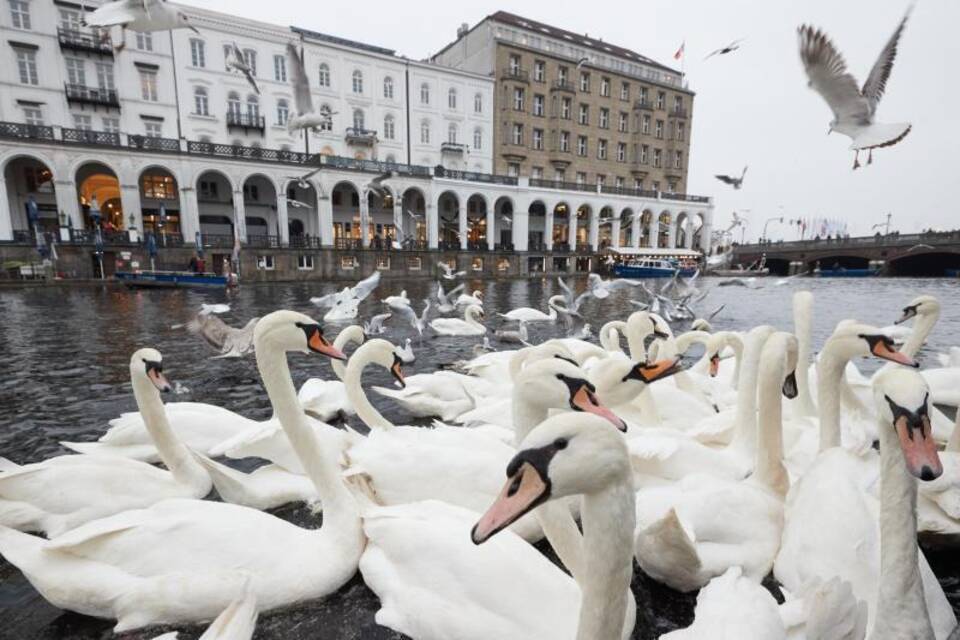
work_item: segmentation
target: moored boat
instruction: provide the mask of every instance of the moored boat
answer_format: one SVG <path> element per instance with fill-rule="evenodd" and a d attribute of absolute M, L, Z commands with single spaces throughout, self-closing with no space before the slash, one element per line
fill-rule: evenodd
<path fill-rule="evenodd" d="M 614 272 L 618 277 L 629 278 L 652 278 L 671 277 L 677 272 L 678 268 L 672 263 L 666 260 L 651 258 L 646 258 L 624 263 L 619 263 L 614 266 Z"/>
<path fill-rule="evenodd" d="M 813 275 L 820 277 L 854 278 L 865 277 L 872 277 L 879 276 L 881 271 L 879 268 L 854 268 L 852 269 L 841 267 L 833 269 L 819 269 L 815 270 Z"/>
<path fill-rule="evenodd" d="M 214 273 L 198 273 L 183 271 L 117 271 L 114 276 L 130 288 L 188 288 L 192 287 L 209 288 L 222 288 L 228 286 L 230 279 L 226 276 L 221 276 Z"/>

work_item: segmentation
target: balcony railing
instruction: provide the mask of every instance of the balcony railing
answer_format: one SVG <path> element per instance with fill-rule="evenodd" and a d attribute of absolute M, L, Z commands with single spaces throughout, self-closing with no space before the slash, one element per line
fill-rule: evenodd
<path fill-rule="evenodd" d="M 194 141 L 187 141 L 187 153 L 202 155 L 236 159 L 244 159 L 269 162 L 277 162 L 295 164 L 304 164 L 312 157 L 300 152 L 234 145 Z"/>
<path fill-rule="evenodd" d="M 533 252 L 541 252 L 546 251 L 546 246 L 544 242 L 537 242 L 530 240 L 528 243 L 528 251 Z"/>
<path fill-rule="evenodd" d="M 88 130 L 63 128 L 61 134 L 63 142 L 97 146 L 120 147 L 120 137 L 119 133 Z"/>
<path fill-rule="evenodd" d="M 516 68 L 508 67 L 503 69 L 502 79 L 507 80 L 511 80 L 525 82 L 529 82 L 529 72 L 518 67 Z"/>
<path fill-rule="evenodd" d="M 466 153 L 467 147 L 465 144 L 458 143 L 452 142 L 441 142 L 441 152 L 447 152 L 451 153 L 462 154 Z"/>
<path fill-rule="evenodd" d="M 377 131 L 363 128 L 353 127 L 346 127 L 345 139 L 348 144 L 371 145 L 375 144 L 377 140 Z"/>
<path fill-rule="evenodd" d="M 451 179 L 494 184 L 508 185 L 512 186 L 518 184 L 518 178 L 514 176 L 508 176 L 458 170 L 442 169 L 438 168 L 436 172 L 437 177 L 443 177 Z"/>
<path fill-rule="evenodd" d="M 279 237 L 274 235 L 248 235 L 246 246 L 258 248 L 279 248 L 281 245 Z"/>
<path fill-rule="evenodd" d="M 233 235 L 225 234 L 202 234 L 201 238 L 201 242 L 204 247 L 219 248 L 232 248 L 235 242 L 235 239 Z"/>
<path fill-rule="evenodd" d="M 54 140 L 54 131 L 52 126 L 25 124 L 9 122 L 0 122 L 0 137 L 4 138 L 21 139 L 50 140 Z"/>
<path fill-rule="evenodd" d="M 652 111 L 654 108 L 652 103 L 648 100 L 639 99 L 634 102 L 633 108 L 639 110 L 647 110 Z"/>
<path fill-rule="evenodd" d="M 227 128 L 241 128 L 245 130 L 257 130 L 262 133 L 265 129 L 265 118 L 257 114 L 245 113 L 239 113 L 235 111 L 228 111 L 226 117 Z"/>
<path fill-rule="evenodd" d="M 531 178 L 529 181 L 530 186 L 534 187 L 589 192 L 596 192 L 597 189 L 595 185 L 587 183 L 576 183 L 564 182 L 547 179 L 537 179 Z"/>
<path fill-rule="evenodd" d="M 653 190 L 647 190 L 624 187 L 608 186 L 605 185 L 601 188 L 601 192 L 606 194 L 621 195 L 637 197 L 656 198 L 657 196 L 657 191 Z"/>
<path fill-rule="evenodd" d="M 557 80 L 552 83 L 551 89 L 555 90 L 564 91 L 572 93 L 576 93 L 575 87 L 572 83 L 565 80 Z"/>
<path fill-rule="evenodd" d="M 677 193 L 666 193 L 660 192 L 660 198 L 665 200 L 682 201 L 698 203 L 710 203 L 710 197 Z"/>
<path fill-rule="evenodd" d="M 468 241 L 467 249 L 471 251 L 476 251 L 483 252 L 488 250 L 488 246 L 486 241 Z"/>
<path fill-rule="evenodd" d="M 593 252 L 592 245 L 585 243 L 578 243 L 576 246 L 576 253 L 589 253 Z"/>
<path fill-rule="evenodd" d="M 57 31 L 59 44 L 61 48 L 95 53 L 109 55 L 113 56 L 113 47 L 109 32 L 98 33 L 94 31 L 84 31 L 62 28 L 58 28 Z"/>
<path fill-rule="evenodd" d="M 380 173 L 395 171 L 400 176 L 427 177 L 433 175 L 430 167 L 418 165 L 411 165 L 392 163 L 373 160 L 366 160 L 337 156 L 321 156 L 321 162 L 326 166 L 333 168 Z"/>
<path fill-rule="evenodd" d="M 89 87 L 83 85 L 69 84 L 65 84 L 65 89 L 66 97 L 68 102 L 81 103 L 111 107 L 120 109 L 120 105 L 116 89 L 109 89 Z"/>
<path fill-rule="evenodd" d="M 340 250 L 358 250 L 362 249 L 362 242 L 360 239 L 346 238 L 336 238 L 334 241 L 334 248 Z"/>
<path fill-rule="evenodd" d="M 130 134 L 128 137 L 128 147 L 135 149 L 165 152 L 181 152 L 179 140 L 175 139 Z"/>
<path fill-rule="evenodd" d="M 321 239 L 316 236 L 294 235 L 289 237 L 289 246 L 292 248 L 313 249 L 317 249 L 321 248 Z"/>
<path fill-rule="evenodd" d="M 570 253 L 570 247 L 569 243 L 563 242 L 561 243 L 554 243 L 552 246 L 552 253 Z"/>
<path fill-rule="evenodd" d="M 684 118 L 688 118 L 688 113 L 687 109 L 681 108 L 675 108 L 669 112 L 669 116 L 671 117 Z"/>

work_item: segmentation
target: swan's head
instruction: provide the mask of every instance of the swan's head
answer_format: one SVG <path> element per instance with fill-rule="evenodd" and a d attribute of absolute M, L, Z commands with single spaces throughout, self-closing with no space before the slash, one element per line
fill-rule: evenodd
<path fill-rule="evenodd" d="M 571 495 L 596 493 L 616 483 L 630 483 L 631 472 L 624 438 L 608 422 L 598 416 L 576 413 L 556 415 L 542 422 L 524 438 L 506 469 L 507 481 L 501 493 L 472 529 L 471 538 L 475 544 L 481 544 L 539 505 L 549 500 Z"/>
<path fill-rule="evenodd" d="M 162 355 L 158 350 L 151 348 L 143 348 L 138 350 L 131 356 L 130 365 L 131 379 L 141 379 L 145 378 L 151 382 L 160 392 L 169 392 L 172 388 L 162 372 Z"/>
<path fill-rule="evenodd" d="M 597 393 L 602 402 L 611 406 L 618 406 L 632 401 L 647 385 L 681 371 L 679 356 L 655 361 L 633 362 L 624 356 L 611 356 L 595 363 L 591 369 L 590 378 L 596 387 Z"/>
<path fill-rule="evenodd" d="M 702 318 L 696 318 L 691 324 L 691 330 L 696 331 L 703 331 L 709 333 L 713 333 L 713 327 L 706 319 Z"/>
<path fill-rule="evenodd" d="M 636 332 L 644 336 L 652 334 L 657 338 L 664 339 L 670 337 L 669 328 L 665 326 L 665 322 L 658 316 L 647 311 L 638 311 L 633 313 L 628 317 L 627 324 L 627 332 Z"/>
<path fill-rule="evenodd" d="M 381 339 L 373 339 L 368 341 L 355 352 L 354 357 L 364 366 L 368 364 L 376 364 L 390 371 L 399 386 L 404 389 L 406 385 L 403 370 L 403 359 L 398 348 L 388 341 Z"/>
<path fill-rule="evenodd" d="M 761 356 L 761 360 L 783 358 L 783 378 L 781 390 L 784 396 L 789 399 L 795 398 L 798 394 L 798 389 L 796 377 L 796 369 L 798 361 L 798 340 L 795 335 L 785 332 L 779 332 L 772 335 L 766 342 L 763 348 Z M 765 365 L 761 364 L 761 373 Z"/>
<path fill-rule="evenodd" d="M 896 350 L 894 339 L 886 335 L 878 327 L 847 321 L 841 321 L 833 334 L 824 345 L 824 351 L 836 354 L 848 359 L 858 356 L 868 356 L 872 355 L 885 360 L 916 368 L 920 365 L 909 356 Z"/>
<path fill-rule="evenodd" d="M 919 315 L 939 315 L 940 309 L 940 303 L 934 296 L 926 295 L 922 295 L 912 300 L 910 304 L 903 308 L 902 316 L 896 322 L 896 324 L 901 324 Z"/>
<path fill-rule="evenodd" d="M 892 429 L 896 434 L 907 468 L 912 475 L 924 481 L 934 480 L 942 474 L 943 469 L 932 433 L 932 428 L 929 413 L 929 389 L 924 379 L 916 372 L 909 369 L 895 368 L 882 371 L 876 375 L 873 385 L 877 414 L 881 422 L 881 429 Z M 881 433 L 881 446 L 886 446 L 885 442 Z"/>
<path fill-rule="evenodd" d="M 333 345 L 342 351 L 348 344 L 362 344 L 367 338 L 363 328 L 358 325 L 351 325 L 341 330 L 337 335 L 333 343 Z"/>
<path fill-rule="evenodd" d="M 709 373 L 710 377 L 715 377 L 718 375 L 721 359 L 721 353 L 727 345 L 726 337 L 723 333 L 712 334 L 706 345 L 705 351 L 709 359 Z"/>
<path fill-rule="evenodd" d="M 477 321 L 483 320 L 485 316 L 483 309 L 477 305 L 471 305 L 466 308 L 465 315 L 470 318 Z"/>
<path fill-rule="evenodd" d="M 563 409 L 568 408 L 576 412 L 584 412 L 593 414 L 605 419 L 621 431 L 626 431 L 627 424 L 597 399 L 595 386 L 588 381 L 585 373 L 575 364 L 561 357 L 554 357 L 537 361 L 523 369 L 514 382 L 514 395 L 545 408 Z"/>
<path fill-rule="evenodd" d="M 483 292 L 478 290 L 474 290 L 472 295 L 479 300 L 483 301 L 483 296 L 484 296 Z"/>
<path fill-rule="evenodd" d="M 324 336 L 322 326 L 307 315 L 289 310 L 280 310 L 269 314 L 258 321 L 254 330 L 255 350 L 259 352 L 263 349 L 273 349 L 286 352 L 295 351 L 306 353 L 312 352 L 322 354 L 334 359 L 346 360 L 346 356 Z"/>

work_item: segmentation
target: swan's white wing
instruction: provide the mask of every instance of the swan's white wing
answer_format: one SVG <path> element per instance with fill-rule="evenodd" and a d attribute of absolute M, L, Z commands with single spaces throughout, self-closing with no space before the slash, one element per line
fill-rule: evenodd
<path fill-rule="evenodd" d="M 606 283 L 605 288 L 609 291 L 615 291 L 627 289 L 632 289 L 640 285 L 640 281 L 634 281 L 627 279 L 614 279 L 616 280 L 611 280 Z"/>
<path fill-rule="evenodd" d="M 310 298 L 310 302 L 315 305 L 319 307 L 323 308 L 331 306 L 336 302 L 339 292 L 335 292 L 319 297 L 314 297 Z"/>
<path fill-rule="evenodd" d="M 869 122 L 870 108 L 866 99 L 862 96 L 852 75 L 848 72 L 844 58 L 825 34 L 809 26 L 803 25 L 798 31 L 801 60 L 808 76 L 810 86 L 822 96 L 833 112 L 837 122 L 847 122 L 857 124 L 865 124 Z"/>
<path fill-rule="evenodd" d="M 352 297 L 358 302 L 363 300 L 369 296 L 377 287 L 380 283 L 381 273 L 377 271 L 369 277 L 357 283 L 352 289 Z"/>
<path fill-rule="evenodd" d="M 256 595 L 249 587 L 249 581 L 243 597 L 231 603 L 214 621 L 199 640 L 249 640 L 253 636 L 258 616 Z"/>
<path fill-rule="evenodd" d="M 296 109 L 299 114 L 304 114 L 313 112 L 312 100 L 309 82 L 305 69 L 304 64 L 300 57 L 294 44 L 288 42 L 287 49 L 287 53 L 290 64 L 291 82 L 294 92 L 294 100 Z"/>
<path fill-rule="evenodd" d="M 883 96 L 897 53 L 898 44 L 912 9 L 912 4 L 894 32 L 884 47 L 869 74 L 863 86 L 862 93 L 870 105 L 871 112 L 875 111 L 878 103 Z"/>

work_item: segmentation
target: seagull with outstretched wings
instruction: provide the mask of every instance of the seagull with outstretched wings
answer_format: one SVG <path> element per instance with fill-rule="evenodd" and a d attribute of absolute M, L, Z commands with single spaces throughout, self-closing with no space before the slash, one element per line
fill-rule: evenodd
<path fill-rule="evenodd" d="M 345 287 L 341 291 L 310 299 L 310 302 L 319 307 L 331 309 L 324 315 L 324 321 L 332 321 L 352 319 L 357 317 L 359 303 L 368 297 L 379 284 L 381 275 L 379 270 L 369 277 L 359 282 L 352 287 Z"/>
<path fill-rule="evenodd" d="M 725 55 L 737 50 L 740 48 L 740 44 L 745 39 L 741 39 L 734 40 L 734 41 L 725 46 L 715 50 L 708 54 L 704 59 L 705 60 L 717 55 Z"/>
<path fill-rule="evenodd" d="M 188 28 L 195 32 L 200 33 L 190 22 L 187 16 L 178 6 L 163 0 L 117 0 L 101 5 L 83 18 L 83 26 L 107 28 L 120 25 L 122 32 L 121 43 L 114 48 L 118 52 L 125 47 L 125 36 L 127 28 L 146 33 L 184 28 Z"/>
<path fill-rule="evenodd" d="M 253 74 L 253 70 L 248 60 L 235 41 L 229 45 L 226 66 L 228 70 L 236 71 L 243 75 L 253 89 L 258 95 L 261 93 Z"/>
<path fill-rule="evenodd" d="M 715 175 L 715 178 L 726 184 L 731 185 L 735 190 L 739 190 L 742 186 L 743 181 L 748 168 L 746 165 L 739 177 L 720 174 Z"/>
<path fill-rule="evenodd" d="M 855 150 L 854 170 L 859 168 L 859 151 L 868 150 L 868 164 L 872 162 L 872 149 L 898 144 L 912 129 L 911 123 L 875 123 L 876 108 L 885 91 L 897 52 L 899 42 L 910 14 L 911 6 L 882 50 L 862 88 L 858 88 L 855 78 L 848 72 L 845 60 L 830 39 L 820 30 L 805 24 L 798 29 L 800 57 L 808 77 L 808 85 L 823 97 L 834 114 L 828 133 L 836 131 L 851 138 L 851 149 Z"/>
<path fill-rule="evenodd" d="M 290 133 L 302 129 L 309 129 L 318 132 L 322 126 L 330 122 L 332 114 L 328 109 L 314 110 L 309 81 L 301 55 L 293 43 L 287 43 L 287 57 L 289 62 L 290 80 L 294 95 L 294 105 L 295 113 L 287 119 L 287 129 Z"/>

